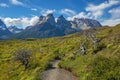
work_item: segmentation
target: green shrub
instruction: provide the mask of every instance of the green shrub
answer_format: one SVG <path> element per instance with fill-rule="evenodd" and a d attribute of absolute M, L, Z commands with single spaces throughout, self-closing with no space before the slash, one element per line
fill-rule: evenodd
<path fill-rule="evenodd" d="M 106 45 L 102 43 L 99 43 L 95 45 L 93 52 L 94 54 L 100 51 L 105 48 L 106 48 Z"/>
<path fill-rule="evenodd" d="M 89 73 L 90 71 L 89 76 L 86 77 L 87 80 L 89 78 L 91 80 L 119 80 L 120 78 L 120 59 L 119 61 L 117 57 L 117 59 L 113 58 L 108 59 L 108 58 L 101 56 L 97 56 L 91 63 L 89 66 L 90 70 Z"/>

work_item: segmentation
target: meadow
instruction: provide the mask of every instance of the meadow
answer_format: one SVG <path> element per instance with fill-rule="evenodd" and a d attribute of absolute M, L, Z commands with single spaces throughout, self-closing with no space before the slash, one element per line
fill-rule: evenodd
<path fill-rule="evenodd" d="M 88 30 L 65 36 L 61 37 L 46 38 L 40 39 L 35 38 L 16 40 L 1 40 L 0 43 L 0 80 L 40 80 L 40 73 L 46 70 L 51 66 L 50 61 L 57 59 L 60 59 L 59 68 L 61 68 L 69 71 L 79 78 L 81 80 L 120 80 L 120 25 L 116 25 L 115 27 L 105 27 L 93 29 Z M 28 62 L 29 67 L 25 68 L 25 67 L 19 60 L 15 60 L 15 53 L 21 50 L 26 50 L 30 52 L 29 63 Z M 83 52 L 84 49 L 84 54 Z"/>

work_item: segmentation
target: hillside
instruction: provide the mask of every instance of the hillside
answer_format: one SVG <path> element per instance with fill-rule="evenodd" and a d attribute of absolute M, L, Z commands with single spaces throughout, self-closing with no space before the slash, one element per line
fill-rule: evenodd
<path fill-rule="evenodd" d="M 7 28 L 3 21 L 0 19 L 0 38 L 1 38 L 3 39 L 8 37 L 6 36 L 11 34 L 11 33 Z"/>
<path fill-rule="evenodd" d="M 0 41 L 0 80 L 40 80 L 41 78 L 41 73 L 46 70 L 50 68 L 51 66 L 50 62 L 56 59 L 60 59 L 59 68 L 61 68 L 71 72 L 74 75 L 80 79 L 78 80 L 120 80 L 120 25 L 118 25 L 114 27 L 104 27 L 93 29 L 88 30 L 80 32 L 66 36 L 62 37 L 58 37 L 42 39 L 38 39 L 30 38 L 32 39 L 12 40 Z M 20 53 L 18 52 L 23 52 L 27 53 L 29 57 L 25 58 L 28 62 L 28 64 L 24 66 L 27 62 L 23 63 L 19 60 L 21 59 L 21 55 L 17 56 L 17 60 L 15 55 Z"/>

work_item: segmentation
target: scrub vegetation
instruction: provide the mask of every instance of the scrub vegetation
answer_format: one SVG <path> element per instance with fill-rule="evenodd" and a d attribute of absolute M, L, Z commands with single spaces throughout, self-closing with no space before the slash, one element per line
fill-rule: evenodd
<path fill-rule="evenodd" d="M 0 43 L 0 80 L 40 80 L 41 76 L 40 74 L 51 66 L 50 62 L 56 59 L 60 59 L 59 68 L 61 68 L 69 71 L 76 76 L 81 80 L 120 80 L 120 25 L 116 25 L 115 27 L 105 27 L 87 30 L 66 36 L 62 37 L 47 38 L 43 39 L 34 39 L 34 38 L 18 40 L 1 40 Z"/>

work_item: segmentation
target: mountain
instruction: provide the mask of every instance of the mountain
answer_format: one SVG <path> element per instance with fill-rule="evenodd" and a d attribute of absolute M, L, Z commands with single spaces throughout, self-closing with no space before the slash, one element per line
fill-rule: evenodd
<path fill-rule="evenodd" d="M 71 20 L 72 28 L 73 28 L 79 31 L 79 30 L 83 30 L 91 28 L 95 28 L 103 26 L 97 21 L 92 19 L 81 18 L 79 19 L 80 18 L 75 18 L 72 22 Z"/>
<path fill-rule="evenodd" d="M 72 26 L 71 23 L 64 18 L 62 14 L 61 16 L 59 16 L 57 20 L 56 27 L 58 27 L 65 35 L 68 34 L 76 32 L 76 30 L 70 27 Z"/>
<path fill-rule="evenodd" d="M 58 17 L 56 25 L 58 27 L 61 29 L 71 28 L 71 23 L 64 18 L 62 14 L 61 16 Z"/>
<path fill-rule="evenodd" d="M 76 18 L 72 21 L 69 21 L 65 19 L 62 15 L 58 17 L 56 22 L 55 23 L 55 19 L 53 15 L 54 14 L 49 14 L 46 16 L 41 16 L 39 17 L 39 21 L 34 25 L 33 26 L 29 26 L 23 31 L 19 33 L 12 36 L 12 38 L 44 38 L 58 36 L 63 36 L 69 34 L 75 33 L 75 32 L 91 28 L 101 27 L 101 25 L 98 21 L 90 19 L 80 19 Z"/>
<path fill-rule="evenodd" d="M 3 21 L 1 19 L 0 21 L 0 38 L 6 38 L 8 34 L 9 36 L 11 33 L 7 28 Z"/>
<path fill-rule="evenodd" d="M 39 21 L 36 25 L 32 26 L 28 26 L 25 30 L 20 33 L 16 34 L 11 37 L 16 38 L 34 38 L 32 37 L 37 38 L 43 38 L 47 37 L 60 36 L 64 35 L 62 31 L 60 29 L 56 27 L 55 19 L 53 15 L 54 14 L 49 14 L 46 16 L 40 16 Z"/>
<path fill-rule="evenodd" d="M 15 26 L 9 26 L 8 29 L 10 32 L 15 33 L 13 34 L 19 33 L 23 31 L 23 29 L 20 29 Z"/>

